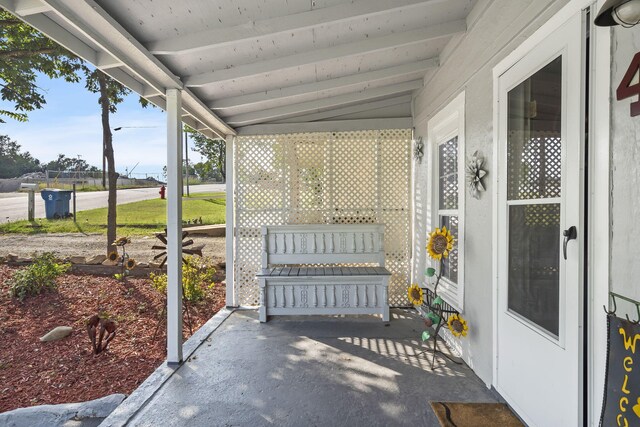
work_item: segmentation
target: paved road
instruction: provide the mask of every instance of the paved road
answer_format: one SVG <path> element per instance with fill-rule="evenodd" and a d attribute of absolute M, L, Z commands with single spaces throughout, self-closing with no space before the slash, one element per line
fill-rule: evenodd
<path fill-rule="evenodd" d="M 27 207 L 28 201 L 26 193 L 0 193 L 0 223 L 19 220 L 23 219 L 27 219 Z M 106 207 L 108 202 L 108 191 L 99 191 L 95 192 L 77 192 L 77 211 Z M 117 195 L 117 200 L 118 204 L 123 204 L 160 197 L 158 196 L 159 187 L 157 188 L 147 188 L 118 190 Z M 225 184 L 205 184 L 190 187 L 190 193 L 219 192 L 225 192 Z M 44 201 L 38 193 L 35 197 L 36 208 L 35 213 L 36 218 L 45 218 Z"/>

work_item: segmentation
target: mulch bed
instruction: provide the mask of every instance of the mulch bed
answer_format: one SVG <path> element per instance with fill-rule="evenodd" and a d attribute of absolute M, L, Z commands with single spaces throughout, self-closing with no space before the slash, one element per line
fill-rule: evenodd
<path fill-rule="evenodd" d="M 149 279 L 129 279 L 124 283 L 108 277 L 74 274 L 66 274 L 58 279 L 58 290 L 25 299 L 22 303 L 10 297 L 5 283 L 17 269 L 0 264 L 0 412 L 28 406 L 86 401 L 116 393 L 130 394 L 166 359 L 166 322 L 163 318 L 156 340 L 152 339 L 165 303 L 164 297 L 152 287 Z M 106 351 L 94 356 L 84 321 L 98 312 L 105 312 L 117 322 L 117 334 Z M 200 303 L 189 306 L 194 332 L 225 305 L 225 287 L 218 282 Z M 74 329 L 70 336 L 58 341 L 43 343 L 38 339 L 56 326 L 70 326 Z M 184 328 L 185 341 L 190 335 L 185 315 Z"/>

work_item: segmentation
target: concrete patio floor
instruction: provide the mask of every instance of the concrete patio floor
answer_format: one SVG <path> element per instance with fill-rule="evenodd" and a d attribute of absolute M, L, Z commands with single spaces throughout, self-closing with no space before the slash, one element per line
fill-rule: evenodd
<path fill-rule="evenodd" d="M 422 350 L 418 340 L 423 324 L 412 311 L 392 310 L 392 321 L 387 326 L 376 317 L 277 317 L 264 324 L 257 322 L 257 311 L 243 310 L 232 313 L 129 421 L 129 426 L 256 426 L 267 425 L 290 426 L 397 426 L 404 425 L 435 426 L 439 425 L 429 405 L 430 400 L 455 401 L 496 402 L 496 396 L 474 374 L 466 365 L 457 365 L 442 358 L 436 360 L 437 369 L 431 371 L 425 355 L 415 355 Z"/>

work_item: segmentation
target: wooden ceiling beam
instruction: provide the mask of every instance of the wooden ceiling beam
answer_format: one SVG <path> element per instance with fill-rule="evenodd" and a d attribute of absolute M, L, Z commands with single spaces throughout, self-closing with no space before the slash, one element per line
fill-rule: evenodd
<path fill-rule="evenodd" d="M 399 47 L 412 45 L 431 40 L 446 38 L 466 31 L 466 20 L 455 20 L 415 30 L 378 37 L 370 38 L 358 41 L 320 49 L 313 49 L 300 53 L 278 58 L 271 59 L 203 73 L 184 77 L 184 82 L 187 87 L 198 87 L 216 84 L 227 81 L 253 77 L 259 77 L 266 74 L 289 68 L 295 68 L 337 59 L 379 52 Z"/>
<path fill-rule="evenodd" d="M 422 79 L 408 82 L 376 88 L 354 93 L 350 93 L 329 98 L 299 103 L 227 117 L 224 120 L 232 126 L 244 126 L 278 120 L 310 113 L 314 113 L 333 108 L 356 104 L 370 101 L 376 99 L 411 92 L 422 87 L 423 83 Z"/>
<path fill-rule="evenodd" d="M 231 110 L 239 107 L 260 109 L 265 104 L 277 100 L 290 100 L 295 103 L 295 98 L 313 93 L 342 88 L 359 87 L 377 82 L 399 77 L 423 74 L 430 69 L 436 68 L 438 64 L 437 57 L 425 60 L 368 72 L 354 74 L 337 78 L 310 83 L 264 91 L 233 97 L 216 100 L 208 104 L 212 109 L 223 113 L 227 110 Z"/>
<path fill-rule="evenodd" d="M 243 24 L 230 27 L 217 28 L 173 37 L 147 43 L 146 47 L 152 54 L 159 55 L 184 54 L 198 52 L 203 50 L 236 44 L 246 41 L 288 33 L 297 32 L 320 27 L 324 25 L 348 21 L 365 17 L 370 17 L 399 10 L 404 10 L 428 4 L 444 3 L 445 0 L 372 0 L 362 0 L 351 3 L 347 3 L 335 6 L 311 10 L 288 15 L 253 21 Z"/>

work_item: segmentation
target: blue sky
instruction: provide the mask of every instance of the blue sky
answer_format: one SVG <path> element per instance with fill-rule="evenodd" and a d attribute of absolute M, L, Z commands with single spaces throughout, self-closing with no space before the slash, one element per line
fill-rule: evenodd
<path fill-rule="evenodd" d="M 6 118 L 6 123 L 0 123 L 0 134 L 7 135 L 21 145 L 23 151 L 27 151 L 43 162 L 54 160 L 60 152 L 69 157 L 80 157 L 92 165 L 102 168 L 101 148 L 102 144 L 102 132 L 98 94 L 91 93 L 84 88 L 84 83 L 68 83 L 60 79 L 52 80 L 43 76 L 38 79 L 38 85 L 44 92 L 47 103 L 43 109 L 27 113 L 30 121 L 22 123 Z M 111 128 L 124 127 L 119 131 L 113 132 L 116 170 L 122 173 L 139 163 L 133 174 L 151 174 L 157 177 L 166 163 L 166 120 L 164 111 L 158 108 L 141 108 L 138 95 L 132 94 L 117 106 L 118 111 L 110 117 Z M 200 161 L 200 155 L 189 149 L 189 160 Z M 12 110 L 12 105 L 0 100 L 0 108 Z"/>

